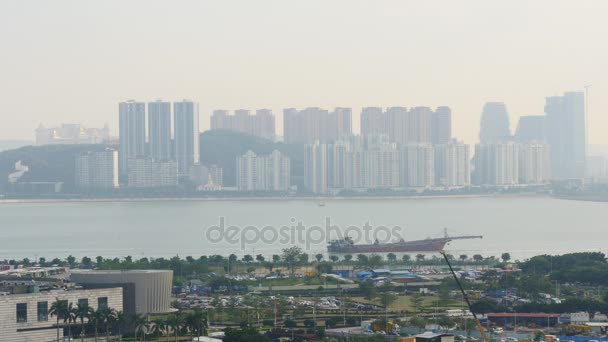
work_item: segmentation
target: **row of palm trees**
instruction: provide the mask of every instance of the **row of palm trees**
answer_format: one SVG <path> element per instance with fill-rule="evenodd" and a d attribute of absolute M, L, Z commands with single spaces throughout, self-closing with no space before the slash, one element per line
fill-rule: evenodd
<path fill-rule="evenodd" d="M 121 336 L 121 328 L 126 324 L 126 317 L 122 311 L 117 311 L 108 307 L 104 307 L 96 309 L 89 306 L 88 302 L 79 302 L 75 306 L 67 300 L 61 300 L 57 299 L 52 304 L 49 313 L 52 317 L 56 317 L 57 325 L 57 340 L 60 341 L 60 331 L 62 328 L 60 321 L 68 328 L 68 337 L 72 339 L 72 325 L 76 323 L 80 324 L 80 335 L 81 341 L 84 341 L 85 333 L 85 319 L 87 324 L 94 327 L 95 340 L 97 341 L 99 336 L 99 326 L 105 327 L 106 340 L 110 333 L 111 327 L 116 327 L 118 331 L 118 336 Z"/>
<path fill-rule="evenodd" d="M 203 336 L 207 334 L 208 328 L 207 313 L 199 308 L 195 308 L 187 312 L 180 312 L 166 316 L 160 316 L 150 320 L 141 315 L 136 315 L 133 320 L 133 325 L 135 329 L 135 333 L 136 341 L 141 335 L 141 341 L 145 341 L 147 334 L 152 334 L 158 341 L 161 336 L 172 335 L 178 342 L 178 336 L 188 335 L 191 341 L 194 336 Z"/>
<path fill-rule="evenodd" d="M 94 309 L 86 302 L 79 302 L 75 306 L 66 300 L 57 300 L 51 304 L 49 315 L 56 318 L 57 334 L 57 341 L 60 341 L 60 331 L 66 326 L 68 331 L 68 338 L 72 339 L 72 325 L 79 324 L 81 342 L 85 340 L 85 326 L 92 326 L 96 342 L 99 338 L 100 326 L 105 332 L 105 341 L 110 335 L 111 331 L 116 331 L 118 338 L 122 341 L 122 329 L 128 325 L 132 328 L 135 334 L 136 340 L 141 336 L 141 341 L 145 341 L 147 335 L 152 334 L 158 338 L 171 334 L 178 340 L 178 336 L 188 334 L 191 338 L 195 335 L 201 336 L 207 333 L 208 324 L 207 315 L 203 310 L 197 308 L 187 312 L 180 312 L 166 316 L 158 317 L 151 320 L 146 316 L 138 314 L 128 317 L 121 311 L 106 307 Z"/>

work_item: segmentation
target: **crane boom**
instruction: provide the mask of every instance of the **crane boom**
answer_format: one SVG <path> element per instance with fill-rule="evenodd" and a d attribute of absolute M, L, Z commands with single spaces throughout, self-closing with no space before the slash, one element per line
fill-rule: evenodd
<path fill-rule="evenodd" d="M 484 342 L 490 342 L 489 338 L 483 326 L 472 309 L 470 302 L 467 295 L 450 263 L 445 251 L 440 251 L 445 260 L 448 265 L 451 272 L 467 304 L 469 309 L 473 316 L 478 329 L 482 336 Z"/>

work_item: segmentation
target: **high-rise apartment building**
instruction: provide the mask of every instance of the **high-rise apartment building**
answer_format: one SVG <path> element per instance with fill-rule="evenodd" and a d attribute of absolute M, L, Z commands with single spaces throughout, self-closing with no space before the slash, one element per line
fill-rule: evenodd
<path fill-rule="evenodd" d="M 395 143 L 389 143 L 386 136 L 370 136 L 359 136 L 336 142 L 331 149 L 335 154 L 331 157 L 335 161 L 341 161 L 341 163 L 336 163 L 330 164 L 330 178 L 334 179 L 330 187 L 353 189 L 365 189 L 394 188 L 399 186 L 399 154 Z M 342 183 L 335 181 L 337 179 L 341 179 Z"/>
<path fill-rule="evenodd" d="M 289 158 L 282 155 L 279 151 L 275 150 L 269 156 L 257 156 L 253 151 L 249 151 L 243 155 L 237 158 L 236 164 L 237 166 L 237 187 L 239 191 L 276 191 L 285 192 L 289 190 L 290 186 L 290 162 Z"/>
<path fill-rule="evenodd" d="M 451 110 L 448 106 L 446 106 L 438 107 L 432 115 L 432 144 L 445 144 L 449 143 L 452 138 Z"/>
<path fill-rule="evenodd" d="M 140 156 L 129 159 L 128 176 L 128 187 L 141 188 L 177 187 L 178 183 L 178 164 L 173 160 L 157 160 L 149 156 Z"/>
<path fill-rule="evenodd" d="M 435 178 L 434 163 L 434 150 L 432 144 L 408 144 L 400 146 L 400 183 L 402 187 L 419 188 L 424 188 L 433 187 Z"/>
<path fill-rule="evenodd" d="M 434 166 L 435 174 L 435 185 L 447 187 L 463 187 L 471 185 L 470 172 L 470 160 L 469 145 L 453 140 L 451 142 L 434 146 L 434 152 L 435 162 Z"/>
<path fill-rule="evenodd" d="M 310 107 L 299 111 L 293 108 L 288 108 L 283 110 L 284 130 L 284 140 L 288 143 L 301 143 L 310 144 L 319 141 L 322 143 L 332 142 L 341 137 L 351 135 L 352 133 L 352 110 L 349 108 L 336 108 L 333 113 L 323 109 L 315 107 Z"/>
<path fill-rule="evenodd" d="M 586 138 L 585 105 L 584 93 L 580 92 L 568 92 L 561 96 L 547 97 L 545 106 L 547 142 L 550 146 L 551 154 L 551 172 L 554 179 L 583 179 L 585 174 L 586 152 Z"/>
<path fill-rule="evenodd" d="M 382 133 L 388 135 L 390 141 L 395 142 L 401 144 L 405 144 L 407 141 L 407 132 L 409 131 L 408 124 L 408 109 L 405 107 L 390 107 L 386 109 L 386 124 L 384 125 L 387 129 L 387 132 Z"/>
<path fill-rule="evenodd" d="M 251 115 L 249 110 L 239 109 L 234 112 L 233 116 L 226 110 L 215 110 L 211 117 L 211 129 L 214 130 L 219 129 L 230 130 L 248 134 L 272 140 L 276 137 L 275 126 L 275 117 L 270 109 L 257 109 L 255 115 Z"/>
<path fill-rule="evenodd" d="M 484 106 L 481 118 L 480 133 L 480 143 L 484 144 L 487 143 L 495 143 L 509 141 L 511 137 L 508 114 L 505 103 L 500 102 L 487 102 Z"/>
<path fill-rule="evenodd" d="M 550 148 L 547 143 L 533 141 L 528 143 L 522 144 L 520 152 L 519 163 L 519 181 L 523 184 L 545 184 L 549 183 L 551 175 L 550 168 Z"/>
<path fill-rule="evenodd" d="M 171 103 L 158 100 L 158 101 L 148 103 L 148 129 L 149 155 L 158 160 L 166 160 L 172 158 L 171 123 Z"/>
<path fill-rule="evenodd" d="M 488 185 L 503 186 L 519 184 L 519 157 L 521 145 L 513 142 L 501 142 L 503 143 L 477 144 L 475 147 L 474 166 L 475 164 L 474 183 L 478 185 Z"/>
<path fill-rule="evenodd" d="M 409 109 L 405 107 L 388 107 L 384 113 L 380 107 L 367 107 L 362 109 L 361 116 L 361 135 L 375 134 L 379 134 L 388 136 L 390 142 L 395 142 L 399 144 L 424 143 L 431 143 L 435 144 L 446 143 L 451 140 L 451 111 L 449 107 L 442 106 L 433 111 L 428 107 L 414 107 Z"/>
<path fill-rule="evenodd" d="M 313 193 L 328 193 L 328 145 L 317 142 L 313 144 L 306 145 L 304 149 L 304 185 L 307 190 Z"/>
<path fill-rule="evenodd" d="M 528 143 L 534 141 L 546 141 L 546 119 L 544 115 L 537 115 L 533 116 L 524 116 L 520 117 L 516 130 L 514 137 L 516 142 L 523 143 Z"/>
<path fill-rule="evenodd" d="M 388 129 L 384 111 L 381 107 L 363 107 L 361 114 L 361 120 L 360 124 L 361 128 L 361 136 L 375 135 L 379 135 L 383 134 L 388 135 Z"/>
<path fill-rule="evenodd" d="M 180 175 L 185 176 L 189 174 L 190 167 L 199 163 L 200 158 L 199 151 L 199 111 L 197 103 L 187 100 L 173 103 L 174 121 L 174 134 L 175 156 L 178 166 L 178 171 Z"/>
<path fill-rule="evenodd" d="M 434 112 L 428 107 L 415 107 L 411 108 L 407 116 L 404 130 L 406 131 L 405 141 L 401 142 L 402 144 L 413 143 L 433 143 L 433 127 L 432 127 Z"/>
<path fill-rule="evenodd" d="M 125 178 L 128 174 L 128 169 L 129 159 L 135 157 L 145 155 L 146 134 L 145 111 L 145 103 L 131 100 L 119 103 L 119 137 L 120 141 L 119 150 L 119 172 L 120 176 Z"/>
<path fill-rule="evenodd" d="M 75 186 L 81 189 L 98 190 L 110 190 L 119 187 L 118 172 L 118 151 L 108 148 L 102 151 L 91 151 L 80 155 L 76 157 L 75 166 Z"/>

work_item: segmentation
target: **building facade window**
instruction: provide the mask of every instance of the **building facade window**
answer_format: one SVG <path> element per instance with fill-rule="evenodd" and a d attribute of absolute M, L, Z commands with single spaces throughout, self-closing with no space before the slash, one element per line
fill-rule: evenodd
<path fill-rule="evenodd" d="M 38 302 L 37 305 L 37 320 L 40 321 L 48 321 L 48 302 L 46 301 L 42 302 Z"/>
<path fill-rule="evenodd" d="M 104 310 L 108 308 L 108 297 L 98 297 L 98 310 Z"/>
<path fill-rule="evenodd" d="M 17 323 L 27 322 L 27 303 L 17 303 L 16 305 L 16 309 Z"/>

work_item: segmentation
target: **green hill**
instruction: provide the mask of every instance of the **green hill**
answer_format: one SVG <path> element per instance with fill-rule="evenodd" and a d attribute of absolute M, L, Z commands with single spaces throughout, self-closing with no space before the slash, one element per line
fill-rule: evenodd
<path fill-rule="evenodd" d="M 201 163 L 205 165 L 217 164 L 224 169 L 224 182 L 226 186 L 235 186 L 236 180 L 236 157 L 250 150 L 260 155 L 268 154 L 276 149 L 291 157 L 292 184 L 301 185 L 303 174 L 303 145 L 294 145 L 274 142 L 253 136 L 236 132 L 219 130 L 205 132 L 200 135 L 200 147 Z M 64 182 L 65 191 L 73 191 L 74 177 L 74 163 L 77 155 L 84 152 L 103 150 L 106 145 L 48 145 L 46 146 L 28 146 L 6 151 L 0 152 L 0 191 L 6 189 L 8 182 L 8 174 L 14 172 L 14 164 L 20 160 L 29 167 L 29 171 L 20 180 L 25 181 L 57 181 Z"/>
<path fill-rule="evenodd" d="M 8 175 L 14 171 L 15 163 L 20 160 L 29 167 L 29 171 L 23 175 L 20 181 L 30 182 L 33 181 L 47 182 L 55 181 L 64 182 L 64 189 L 67 191 L 73 189 L 75 168 L 74 165 L 76 156 L 81 153 L 88 151 L 95 151 L 104 149 L 105 145 L 47 145 L 45 146 L 28 146 L 6 151 L 0 152 L 0 189 L 4 189 L 8 183 Z"/>
<path fill-rule="evenodd" d="M 276 143 L 265 139 L 246 134 L 224 130 L 205 131 L 200 137 L 200 146 L 201 164 L 208 165 L 216 164 L 223 168 L 224 178 L 224 182 L 226 186 L 236 186 L 236 158 L 241 155 L 250 150 L 259 155 L 264 155 L 269 154 L 276 149 L 282 153 L 290 157 L 291 163 L 291 170 L 292 184 L 297 185 L 301 185 L 303 178 L 303 145 Z"/>

